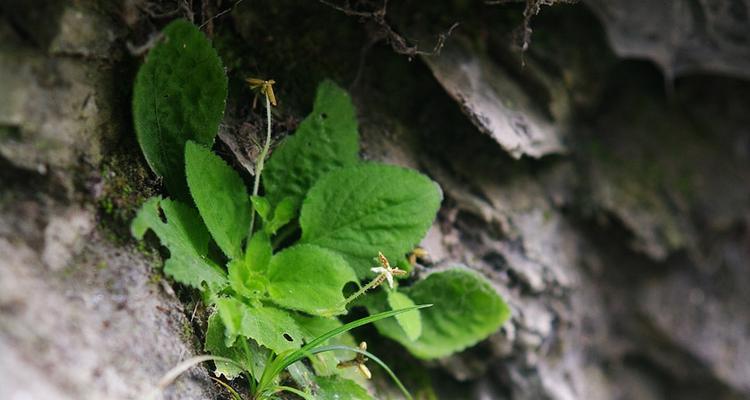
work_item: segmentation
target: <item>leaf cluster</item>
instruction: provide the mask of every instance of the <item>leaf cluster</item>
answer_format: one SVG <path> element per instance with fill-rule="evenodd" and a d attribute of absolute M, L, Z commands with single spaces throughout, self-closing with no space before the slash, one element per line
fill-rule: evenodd
<path fill-rule="evenodd" d="M 374 321 L 380 333 L 397 341 L 420 358 L 442 357 L 474 344 L 496 330 L 508 317 L 507 306 L 481 275 L 460 268 L 434 273 L 408 287 L 386 287 L 362 301 L 372 316 L 343 326 L 336 317 L 347 313 L 353 299 L 345 296 L 349 287 L 370 288 L 364 283 L 377 278 L 371 270 L 374 256 L 381 252 L 388 258 L 401 261 L 421 240 L 434 220 L 443 196 L 438 184 L 414 170 L 360 160 L 356 112 L 347 93 L 329 80 L 319 85 L 312 110 L 294 134 L 281 143 L 270 157 L 262 178 L 263 196 L 250 196 L 239 174 L 210 149 L 223 114 L 227 78 L 213 48 L 193 24 L 177 20 L 164 29 L 165 39 L 151 51 L 136 80 L 133 105 L 138 140 L 154 172 L 163 177 L 173 199 L 154 197 L 145 203 L 132 223 L 132 234 L 139 239 L 150 229 L 170 252 L 163 271 L 177 281 L 199 290 L 215 311 L 209 318 L 205 349 L 234 363 L 216 361 L 217 372 L 231 379 L 247 371 L 254 395 L 260 399 L 288 389 L 304 397 L 327 398 L 343 393 L 353 398 L 370 398 L 357 384 L 338 375 L 346 375 L 337 365 L 353 352 L 361 353 L 347 332 L 354 327 Z M 298 388 L 281 385 L 280 374 L 287 370 Z M 257 213 L 261 224 L 250 224 L 252 213 Z M 437 304 L 428 310 L 416 304 Z M 300 237 L 289 245 L 288 237 Z M 379 362 L 371 353 L 369 359 Z"/>

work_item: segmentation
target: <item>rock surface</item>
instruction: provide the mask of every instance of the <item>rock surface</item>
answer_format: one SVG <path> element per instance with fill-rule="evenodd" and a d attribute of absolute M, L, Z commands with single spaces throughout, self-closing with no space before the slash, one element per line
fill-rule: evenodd
<path fill-rule="evenodd" d="M 0 122 L 0 341 L 0 398 L 9 400 L 108 399 L 143 399 L 151 393 L 164 373 L 196 352 L 194 332 L 186 311 L 168 284 L 160 279 L 157 258 L 145 254 L 106 228 L 96 207 L 95 182 L 101 181 L 99 166 L 103 165 L 105 149 L 129 125 L 115 109 L 127 99 L 113 100 L 113 71 L 123 62 L 113 51 L 126 28 L 96 7 L 60 2 L 45 8 L 19 2 L 4 2 L 0 7 Z M 164 399 L 214 399 L 218 394 L 205 369 L 195 368 L 165 391 Z"/>
<path fill-rule="evenodd" d="M 623 57 L 646 57 L 657 63 L 669 78 L 686 74 L 706 71 L 737 76 L 746 79 L 750 76 L 750 3 L 746 0 L 693 1 L 685 0 L 657 3 L 647 0 L 638 0 L 625 3 L 608 0 L 587 0 L 585 1 L 603 22 L 614 50 Z"/>
<path fill-rule="evenodd" d="M 263 73 L 277 81 L 280 104 L 274 115 L 276 137 L 290 133 L 308 110 L 316 82 L 328 76 L 349 87 L 358 108 L 364 157 L 420 169 L 442 185 L 446 200 L 424 243 L 431 256 L 424 269 L 461 263 L 486 275 L 512 307 L 512 318 L 500 331 L 467 352 L 422 365 L 391 345 L 399 364 L 423 366 L 439 398 L 513 399 L 740 399 L 750 397 L 749 277 L 750 239 L 750 122 L 747 75 L 748 43 L 734 33 L 748 32 L 746 2 L 697 3 L 689 14 L 684 3 L 652 5 L 648 18 L 641 18 L 646 2 L 590 1 L 544 8 L 531 21 L 533 36 L 524 64 L 510 46 L 524 7 L 449 3 L 425 9 L 420 1 L 392 3 L 387 14 L 396 31 L 426 33 L 461 21 L 440 54 L 413 58 L 396 54 L 377 23 L 348 16 L 322 4 L 275 1 L 241 4 L 212 22 L 211 29 L 230 76 L 230 99 L 217 150 L 238 167 L 250 167 L 257 152 L 252 138 L 262 130 L 259 111 L 251 109 L 252 96 L 241 84 L 243 78 Z M 84 6 L 77 2 L 59 2 L 36 9 L 18 1 L 0 3 L 0 92 L 0 211 L 0 399 L 140 399 L 170 367 L 199 351 L 188 311 L 158 274 L 159 257 L 145 253 L 128 240 L 127 225 L 133 209 L 158 188 L 143 168 L 127 112 L 135 58 L 125 54 L 125 41 L 142 43 L 170 18 L 157 15 L 175 10 Z M 202 368 L 170 387 L 169 399 L 217 398 L 217 391 Z M 618 57 L 649 57 L 651 63 Z M 711 74 L 686 76 L 697 69 Z"/>

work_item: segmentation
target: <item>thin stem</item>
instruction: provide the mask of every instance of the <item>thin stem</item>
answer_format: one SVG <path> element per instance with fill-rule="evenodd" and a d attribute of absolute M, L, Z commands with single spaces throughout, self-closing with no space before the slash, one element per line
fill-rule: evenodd
<path fill-rule="evenodd" d="M 145 397 L 148 399 L 156 399 L 159 394 L 160 394 L 182 374 L 191 368 L 201 363 L 209 361 L 220 361 L 229 363 L 239 367 L 239 368 L 244 369 L 244 367 L 233 360 L 223 357 L 207 355 L 193 357 L 179 364 L 166 373 L 159 382 L 157 386 L 150 394 Z"/>
<path fill-rule="evenodd" d="M 259 191 L 260 180 L 265 161 L 270 148 L 272 128 L 271 127 L 271 103 L 268 94 L 265 94 L 266 112 L 266 140 L 262 149 L 256 161 L 255 173 L 252 196 L 257 196 Z M 255 215 L 256 213 L 251 202 L 251 219 L 249 227 L 249 231 L 247 237 L 247 244 L 249 245 L 254 229 Z"/>
<path fill-rule="evenodd" d="M 359 290 L 351 295 L 345 299 L 341 305 L 347 305 L 358 297 L 365 293 L 366 291 L 378 286 L 382 283 L 385 278 L 385 274 L 380 274 L 373 279 L 367 284 L 359 289 Z"/>

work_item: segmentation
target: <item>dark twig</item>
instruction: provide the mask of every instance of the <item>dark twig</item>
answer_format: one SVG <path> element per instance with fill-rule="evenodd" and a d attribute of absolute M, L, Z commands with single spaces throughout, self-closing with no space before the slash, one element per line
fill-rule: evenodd
<path fill-rule="evenodd" d="M 337 4 L 327 0 L 319 0 L 319 2 L 334 9 L 343 13 L 348 16 L 359 17 L 373 23 L 375 27 L 374 33 L 375 41 L 386 40 L 396 53 L 412 57 L 421 55 L 428 56 L 438 55 L 444 46 L 445 42 L 452 32 L 459 25 L 455 22 L 446 32 L 439 34 L 435 45 L 431 51 L 420 50 L 416 44 L 410 44 L 408 40 L 393 29 L 386 19 L 388 0 L 383 0 L 382 6 L 372 11 L 362 11 L 352 8 L 347 0 L 344 5 Z"/>
<path fill-rule="evenodd" d="M 238 0 L 230 7 L 224 10 L 213 16 L 207 20 L 202 24 L 198 28 L 201 29 L 208 24 L 212 23 L 213 21 L 214 20 L 234 10 L 243 0 Z"/>
<path fill-rule="evenodd" d="M 521 30 L 520 37 L 519 46 L 522 52 L 526 52 L 531 42 L 531 35 L 533 31 L 531 28 L 531 21 L 532 17 L 538 14 L 542 5 L 551 6 L 557 3 L 562 3 L 573 4 L 578 2 L 578 0 L 486 0 L 484 4 L 491 5 L 501 5 L 515 3 L 525 2 L 525 7 L 523 13 L 523 24 L 519 29 Z"/>

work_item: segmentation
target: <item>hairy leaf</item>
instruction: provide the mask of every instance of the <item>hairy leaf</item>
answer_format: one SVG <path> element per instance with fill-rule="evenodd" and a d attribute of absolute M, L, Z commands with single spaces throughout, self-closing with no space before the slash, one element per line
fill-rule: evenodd
<path fill-rule="evenodd" d="M 227 285 L 226 277 L 221 268 L 207 258 L 209 238 L 209 234 L 195 209 L 178 202 L 158 197 L 153 197 L 143 204 L 131 225 L 132 236 L 141 240 L 148 229 L 152 230 L 160 239 L 162 244 L 169 249 L 170 258 L 165 261 L 164 272 L 179 282 L 195 288 L 201 289 L 204 282 L 214 289 L 219 289 Z M 161 214 L 166 220 L 162 221 Z"/>
<path fill-rule="evenodd" d="M 418 339 L 422 332 L 422 328 L 421 315 L 419 309 L 394 316 L 397 322 L 403 330 L 409 340 L 413 341 Z M 408 296 L 403 293 L 395 291 L 390 291 L 387 295 L 387 300 L 389 305 L 392 310 L 397 310 L 414 306 L 415 304 Z"/>
<path fill-rule="evenodd" d="M 309 192 L 302 207 L 300 221 L 302 232 L 301 242 L 313 244 L 337 251 L 344 256 L 360 278 L 368 277 L 375 256 L 381 251 L 390 259 L 397 260 L 419 243 L 432 223 L 442 199 L 442 193 L 438 185 L 425 176 L 415 171 L 385 164 L 366 163 L 333 171 L 321 178 Z"/>
<path fill-rule="evenodd" d="M 271 203 L 275 205 L 286 197 L 290 197 L 296 209 L 300 206 L 305 195 L 312 185 L 323 175 L 331 170 L 358 162 L 359 140 L 355 111 L 348 94 L 331 81 L 323 81 L 318 87 L 312 113 L 303 120 L 295 134 L 280 144 L 269 159 L 262 177 L 266 195 Z"/>
<path fill-rule="evenodd" d="M 244 184 L 239 174 L 209 149 L 192 141 L 188 141 L 185 146 L 186 175 L 190 192 L 211 235 L 227 257 L 231 259 L 238 259 L 242 254 L 242 243 L 247 234 L 250 221 L 250 201 Z"/>
<path fill-rule="evenodd" d="M 134 85 L 133 104 L 134 123 L 139 143 L 150 166 L 157 174 L 163 177 L 171 194 L 186 200 L 188 193 L 184 175 L 184 144 L 189 139 L 207 145 L 212 144 L 224 111 L 227 88 L 227 79 L 220 59 L 210 43 L 194 24 L 184 20 L 176 20 L 168 25 L 162 32 L 164 36 L 150 52 L 138 72 Z"/>
<path fill-rule="evenodd" d="M 284 307 L 309 313 L 315 315 L 330 315 L 341 314 L 346 312 L 342 291 L 347 282 L 357 282 L 357 277 L 341 256 L 333 252 L 317 246 L 309 245 L 297 245 L 284 250 L 273 256 L 268 268 L 269 288 L 270 298 L 276 303 Z"/>
<path fill-rule="evenodd" d="M 411 341 L 395 320 L 389 319 L 376 322 L 376 327 L 381 334 L 390 337 L 404 345 L 411 353 L 420 358 L 429 359 L 443 357 L 471 346 L 495 332 L 508 319 L 510 312 L 508 306 L 485 279 L 477 273 L 464 268 L 456 268 L 434 273 L 410 287 L 402 289 L 415 303 L 433 303 L 433 307 L 421 310 L 422 333 L 417 340 Z M 386 308 L 385 301 L 378 301 L 373 295 L 368 303 L 369 312 L 377 312 Z"/>
<path fill-rule="evenodd" d="M 279 229 L 288 223 L 297 216 L 297 212 L 298 208 L 295 203 L 293 198 L 289 197 L 286 197 L 278 203 L 274 210 L 273 218 L 264 226 L 264 230 L 267 234 L 272 235 L 276 233 Z"/>
<path fill-rule="evenodd" d="M 268 280 L 264 273 L 251 269 L 249 265 L 241 260 L 233 260 L 228 263 L 228 275 L 230 284 L 233 290 L 239 295 L 249 299 L 262 299 L 266 294 L 268 286 Z"/>
<path fill-rule="evenodd" d="M 255 340 L 259 345 L 269 348 L 277 354 L 287 350 L 300 348 L 302 341 L 302 334 L 295 321 L 288 312 L 275 307 L 265 306 L 250 306 L 234 298 L 220 298 L 215 301 L 218 312 L 226 328 L 226 346 L 233 346 L 238 336 Z"/>
<path fill-rule="evenodd" d="M 372 398 L 365 389 L 355 382 L 351 380 L 335 376 L 316 377 L 316 382 L 318 386 L 318 390 L 315 397 L 318 400 L 337 400 L 341 399 L 356 400 L 372 400 Z"/>
<path fill-rule="evenodd" d="M 205 350 L 209 352 L 213 355 L 225 357 L 231 359 L 244 366 L 254 378 L 259 379 L 265 367 L 265 363 L 271 351 L 259 345 L 252 339 L 243 339 L 236 341 L 233 346 L 228 347 L 226 344 L 226 329 L 218 313 L 214 313 L 209 318 L 205 341 Z M 244 371 L 237 366 L 227 362 L 215 361 L 216 368 L 214 373 L 218 375 L 223 375 L 230 380 L 236 378 Z"/>
<path fill-rule="evenodd" d="M 272 245 L 268 236 L 262 230 L 254 233 L 248 244 L 247 251 L 245 257 L 245 263 L 251 271 L 265 272 L 272 256 Z"/>
<path fill-rule="evenodd" d="M 255 211 L 257 212 L 261 219 L 264 223 L 270 219 L 271 215 L 271 206 L 268 200 L 264 197 L 256 195 L 251 196 L 251 201 Z"/>

